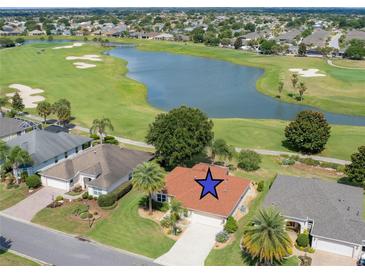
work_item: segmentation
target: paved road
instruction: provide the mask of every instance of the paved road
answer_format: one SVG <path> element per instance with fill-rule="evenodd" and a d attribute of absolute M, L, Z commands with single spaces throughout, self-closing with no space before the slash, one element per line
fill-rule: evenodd
<path fill-rule="evenodd" d="M 281 151 L 266 150 L 262 149 L 258 149 L 244 148 L 247 149 L 253 150 L 255 151 L 259 154 L 266 155 L 280 155 L 284 154 L 291 155 L 297 155 L 303 158 L 311 158 L 320 161 L 332 163 L 335 163 L 343 165 L 351 163 L 349 161 L 333 158 L 328 157 L 316 156 L 303 155 L 298 153 Z M 153 148 L 153 146 L 145 143 L 144 142 L 136 141 L 118 136 L 113 136 L 121 143 L 128 144 L 146 148 Z M 33 115 L 26 115 L 28 118 L 39 121 L 43 121 L 44 120 L 40 117 Z M 85 132 L 89 132 L 89 129 L 80 126 L 76 126 L 75 128 L 81 131 Z M 237 147 L 236 150 L 239 151 L 242 149 Z M 329 64 L 332 63 L 330 60 L 328 60 Z"/>
<path fill-rule="evenodd" d="M 340 49 L 339 42 L 339 38 L 341 37 L 342 33 L 340 32 L 331 37 L 330 41 L 329 42 L 329 47 L 331 47 L 339 50 Z"/>
<path fill-rule="evenodd" d="M 129 266 L 156 265 L 153 261 L 145 257 L 121 251 L 91 242 L 80 241 L 72 236 L 18 220 L 8 217 L 0 213 L 0 244 L 3 240 L 10 241 L 10 249 L 23 254 L 27 255 L 44 262 L 55 265 L 72 266 L 90 266 L 101 265 L 120 266 L 124 265 Z"/>

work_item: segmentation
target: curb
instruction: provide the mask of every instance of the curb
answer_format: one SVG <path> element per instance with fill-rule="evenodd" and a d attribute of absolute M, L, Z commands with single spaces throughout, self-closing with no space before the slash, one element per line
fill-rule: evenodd
<path fill-rule="evenodd" d="M 11 248 L 9 249 L 2 246 L 0 246 L 0 250 L 2 250 L 13 254 L 24 258 L 30 260 L 39 264 L 41 265 L 39 266 L 52 266 L 52 264 L 46 263 L 46 262 L 36 258 L 30 256 L 25 254 L 11 249 Z"/>

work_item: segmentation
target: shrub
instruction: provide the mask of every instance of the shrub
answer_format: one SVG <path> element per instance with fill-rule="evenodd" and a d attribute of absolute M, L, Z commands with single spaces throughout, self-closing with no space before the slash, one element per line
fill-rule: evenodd
<path fill-rule="evenodd" d="M 89 219 L 93 217 L 93 214 L 92 214 L 87 211 L 88 212 L 84 212 L 79 215 L 81 219 Z"/>
<path fill-rule="evenodd" d="M 260 181 L 257 186 L 257 190 L 258 192 L 262 192 L 264 188 L 264 183 L 265 185 L 264 181 Z"/>
<path fill-rule="evenodd" d="M 261 163 L 261 159 L 260 155 L 253 151 L 247 150 L 243 150 L 239 153 L 238 158 L 238 167 L 247 171 L 253 171 L 259 169 L 259 164 Z"/>
<path fill-rule="evenodd" d="M 224 230 L 229 233 L 235 233 L 233 232 L 237 231 L 238 227 L 237 222 L 232 216 L 229 216 L 227 219 L 227 220 L 224 226 Z"/>
<path fill-rule="evenodd" d="M 351 182 L 358 184 L 363 184 L 365 187 L 365 168 L 364 170 L 365 162 L 365 146 L 361 146 L 358 148 L 358 152 L 353 153 L 351 156 L 351 163 L 345 167 L 345 172 Z"/>
<path fill-rule="evenodd" d="M 82 188 L 80 185 L 75 187 L 72 189 L 73 192 L 78 193 L 82 192 Z"/>
<path fill-rule="evenodd" d="M 118 200 L 124 196 L 126 194 L 132 189 L 132 184 L 130 183 L 125 183 L 123 184 L 114 190 L 112 193 L 115 194 L 117 200 Z"/>
<path fill-rule="evenodd" d="M 320 166 L 324 168 L 329 168 L 337 170 L 338 166 L 339 166 L 339 164 L 326 162 L 320 162 Z"/>
<path fill-rule="evenodd" d="M 89 193 L 88 192 L 84 192 L 82 195 L 83 200 L 84 199 L 88 199 L 89 195 Z"/>
<path fill-rule="evenodd" d="M 89 200 L 93 200 L 95 198 L 91 195 L 89 195 L 87 199 Z"/>
<path fill-rule="evenodd" d="M 98 205 L 101 207 L 109 207 L 113 205 L 116 201 L 117 199 L 115 194 L 111 193 L 104 195 L 100 195 L 98 198 Z"/>
<path fill-rule="evenodd" d="M 56 202 L 61 201 L 63 200 L 63 196 L 59 195 L 55 198 L 55 200 Z"/>
<path fill-rule="evenodd" d="M 170 218 L 167 216 L 166 216 L 160 221 L 160 225 L 165 228 L 167 228 L 171 227 L 172 224 Z"/>
<path fill-rule="evenodd" d="M 117 139 L 113 136 L 106 136 L 104 139 L 104 143 L 108 144 L 112 144 L 117 145 L 119 144 L 118 140 L 115 140 Z"/>
<path fill-rule="evenodd" d="M 308 233 L 300 233 L 297 238 L 296 241 L 297 245 L 300 247 L 307 247 L 309 244 L 309 237 Z"/>
<path fill-rule="evenodd" d="M 299 161 L 300 162 L 304 164 L 314 166 L 318 166 L 320 165 L 320 161 L 312 159 L 313 158 L 300 158 Z"/>
<path fill-rule="evenodd" d="M 236 167 L 232 164 L 228 164 L 227 166 L 230 172 L 231 171 L 235 171 L 236 169 Z"/>
<path fill-rule="evenodd" d="M 222 231 L 216 234 L 216 242 L 222 243 L 226 242 L 229 238 L 229 234 L 225 231 Z"/>
<path fill-rule="evenodd" d="M 28 173 L 25 171 L 24 170 L 21 174 L 21 179 L 23 182 L 26 181 L 27 177 L 28 177 Z"/>
<path fill-rule="evenodd" d="M 99 136 L 96 134 L 90 134 L 90 138 L 92 138 L 94 140 L 99 140 Z"/>
<path fill-rule="evenodd" d="M 72 212 L 72 214 L 76 216 L 80 215 L 80 214 L 88 211 L 89 207 L 87 205 L 83 204 L 78 204 L 74 209 Z"/>
<path fill-rule="evenodd" d="M 298 258 L 299 258 L 301 262 L 300 265 L 303 266 L 310 266 L 312 261 L 312 258 L 308 256 L 298 256 Z"/>
<path fill-rule="evenodd" d="M 295 160 L 290 158 L 286 158 L 282 160 L 281 164 L 284 165 L 294 165 L 295 164 Z"/>
<path fill-rule="evenodd" d="M 34 189 L 39 187 L 40 185 L 41 187 L 41 181 L 39 176 L 37 175 L 32 175 L 28 177 L 27 177 L 26 181 L 26 185 L 31 189 Z"/>
<path fill-rule="evenodd" d="M 162 212 L 167 212 L 169 210 L 169 206 L 168 202 L 163 202 L 162 205 L 159 210 Z"/>

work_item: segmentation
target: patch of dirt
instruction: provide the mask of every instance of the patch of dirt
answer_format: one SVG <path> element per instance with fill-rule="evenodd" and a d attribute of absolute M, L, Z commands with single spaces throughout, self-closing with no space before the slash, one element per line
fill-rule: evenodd
<path fill-rule="evenodd" d="M 157 223 L 160 224 L 160 220 L 163 218 L 166 213 L 157 210 L 153 210 L 152 215 L 149 214 L 149 211 L 144 208 L 140 208 L 142 207 L 138 208 L 138 212 L 139 214 L 142 218 L 146 218 L 152 220 Z"/>
<path fill-rule="evenodd" d="M 235 239 L 235 235 L 233 234 L 231 234 L 229 240 L 228 238 L 227 242 L 223 243 L 216 242 L 214 246 L 214 249 L 222 249 L 231 244 Z"/>

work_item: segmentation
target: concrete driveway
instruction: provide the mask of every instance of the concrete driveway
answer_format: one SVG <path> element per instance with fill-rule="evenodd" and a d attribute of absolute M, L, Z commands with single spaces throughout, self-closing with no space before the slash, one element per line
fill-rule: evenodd
<path fill-rule="evenodd" d="M 52 199 L 59 195 L 62 195 L 66 192 L 63 190 L 51 187 L 43 187 L 33 194 L 29 196 L 15 205 L 3 211 L 4 214 L 21 219 L 27 221 L 31 221 L 31 220 L 35 214 L 44 208 L 53 201 Z"/>
<path fill-rule="evenodd" d="M 306 254 L 311 257 L 312 257 L 312 266 L 356 266 L 356 260 L 350 257 L 346 256 L 339 255 L 332 253 L 319 250 L 316 250 L 315 253 L 311 254 Z"/>
<path fill-rule="evenodd" d="M 155 263 L 172 266 L 203 266 L 205 260 L 215 243 L 215 235 L 224 228 L 220 221 L 212 218 L 193 215 L 191 218 L 191 223 L 181 237 L 168 252 L 155 260 Z"/>

